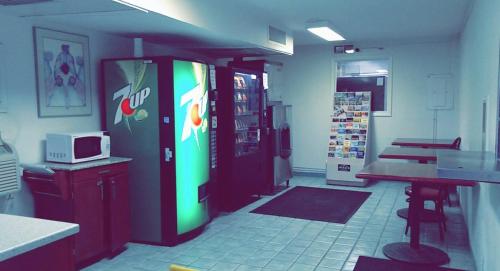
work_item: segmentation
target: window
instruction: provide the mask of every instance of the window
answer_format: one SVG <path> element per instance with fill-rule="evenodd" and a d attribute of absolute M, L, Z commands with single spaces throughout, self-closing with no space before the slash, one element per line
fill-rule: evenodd
<path fill-rule="evenodd" d="M 371 101 L 372 99 L 371 109 L 373 113 L 373 116 L 391 116 L 392 107 L 391 104 L 392 89 L 391 84 L 391 60 L 387 58 L 385 59 L 344 60 L 337 61 L 336 66 L 336 92 L 347 92 L 370 91 L 372 95 Z"/>

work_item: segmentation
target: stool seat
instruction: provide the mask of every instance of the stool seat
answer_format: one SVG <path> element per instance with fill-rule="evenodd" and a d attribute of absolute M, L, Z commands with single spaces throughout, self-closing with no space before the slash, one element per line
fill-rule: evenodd
<path fill-rule="evenodd" d="M 420 197 L 424 200 L 439 200 L 442 196 L 441 190 L 437 188 L 427 187 L 422 187 L 420 190 Z M 412 192 L 412 190 L 411 186 L 407 186 L 406 188 L 405 186 L 405 194 L 409 196 L 411 196 Z"/>

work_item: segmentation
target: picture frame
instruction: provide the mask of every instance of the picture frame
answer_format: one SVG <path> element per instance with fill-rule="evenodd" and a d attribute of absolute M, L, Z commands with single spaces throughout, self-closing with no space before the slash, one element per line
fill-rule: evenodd
<path fill-rule="evenodd" d="M 89 39 L 87 36 L 57 31 L 38 27 L 34 27 L 36 76 L 37 80 L 37 90 L 38 112 L 39 117 L 58 117 L 92 115 L 92 105 L 90 72 Z"/>

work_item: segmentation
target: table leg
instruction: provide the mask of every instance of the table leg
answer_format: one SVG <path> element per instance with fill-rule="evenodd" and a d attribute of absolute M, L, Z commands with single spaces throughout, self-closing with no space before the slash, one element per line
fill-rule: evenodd
<path fill-rule="evenodd" d="M 426 209 L 422 209 L 420 220 L 422 222 L 439 222 L 441 221 L 441 217 L 437 216 L 435 211 Z M 409 209 L 407 208 L 402 208 L 397 211 L 397 215 L 402 218 L 407 219 L 408 219 Z M 426 160 L 419 160 L 418 163 L 422 164 L 426 164 L 429 162 Z"/>
<path fill-rule="evenodd" d="M 411 232 L 410 241 L 410 246 L 415 249 L 419 249 L 420 243 L 420 214 L 424 207 L 424 203 L 422 199 L 420 194 L 420 190 L 421 186 L 416 183 L 412 183 L 412 190 L 411 197 L 409 205 L 410 205 L 409 219 L 411 229 L 410 234 Z"/>
<path fill-rule="evenodd" d="M 423 209 L 424 205 L 422 198 L 420 196 L 420 190 L 421 186 L 417 183 L 413 181 L 412 186 L 412 195 L 410 201 L 409 221 L 411 229 L 410 243 L 402 242 L 394 243 L 384 246 L 383 251 L 388 258 L 399 261 L 408 263 L 434 265 L 442 265 L 449 262 L 449 258 L 447 254 L 439 249 L 429 246 L 420 244 L 420 214 Z"/>

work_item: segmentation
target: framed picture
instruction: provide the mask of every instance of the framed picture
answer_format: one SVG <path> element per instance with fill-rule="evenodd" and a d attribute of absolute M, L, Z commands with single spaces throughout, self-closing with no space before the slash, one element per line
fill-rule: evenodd
<path fill-rule="evenodd" d="M 34 30 L 38 104 L 38 111 L 39 117 L 48 117 L 69 116 L 90 115 L 92 112 L 92 107 L 90 77 L 89 42 L 88 37 L 84 36 L 35 27 Z"/>

